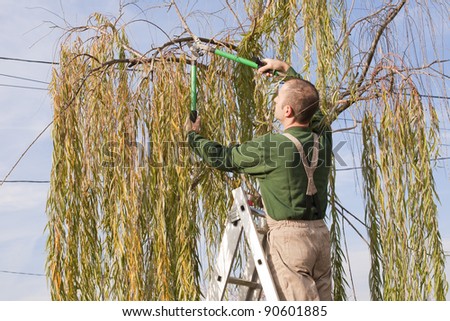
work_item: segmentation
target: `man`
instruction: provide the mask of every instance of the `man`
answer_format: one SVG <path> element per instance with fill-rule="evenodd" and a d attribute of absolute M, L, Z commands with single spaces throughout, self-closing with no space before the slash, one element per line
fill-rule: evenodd
<path fill-rule="evenodd" d="M 331 131 L 324 131 L 325 126 L 320 126 L 322 117 L 319 108 L 319 94 L 312 84 L 302 79 L 287 63 L 272 59 L 264 59 L 265 65 L 258 70 L 259 73 L 276 72 L 286 75 L 286 80 L 275 99 L 275 118 L 279 120 L 285 129 L 283 134 L 267 134 L 237 146 L 225 147 L 199 135 L 201 121 L 199 116 L 195 123 L 186 122 L 189 145 L 206 163 L 221 170 L 248 174 L 258 178 L 269 227 L 268 238 L 268 262 L 281 300 L 331 300 L 331 277 L 329 232 L 323 220 L 327 204 L 327 190 L 329 170 L 331 159 Z"/>

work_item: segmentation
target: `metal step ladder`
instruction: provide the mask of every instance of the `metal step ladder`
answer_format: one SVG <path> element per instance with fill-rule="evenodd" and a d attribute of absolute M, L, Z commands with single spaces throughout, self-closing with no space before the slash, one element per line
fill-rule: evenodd
<path fill-rule="evenodd" d="M 263 211 L 250 207 L 245 193 L 242 188 L 238 188 L 232 191 L 234 199 L 232 210 L 228 215 L 228 219 L 222 239 L 216 263 L 213 269 L 213 273 L 208 288 L 207 300 L 220 301 L 224 298 L 228 284 L 235 284 L 239 286 L 239 300 L 244 300 L 248 301 L 259 300 L 264 296 L 267 301 L 278 301 L 279 299 L 271 273 L 267 263 L 265 251 L 266 239 L 266 231 L 264 231 L 265 215 Z M 242 274 L 239 278 L 231 276 L 233 265 L 238 253 L 238 249 L 248 248 L 248 254 L 245 267 Z M 241 244 L 242 234 L 247 246 Z M 256 223 L 260 223 L 258 228 Z"/>

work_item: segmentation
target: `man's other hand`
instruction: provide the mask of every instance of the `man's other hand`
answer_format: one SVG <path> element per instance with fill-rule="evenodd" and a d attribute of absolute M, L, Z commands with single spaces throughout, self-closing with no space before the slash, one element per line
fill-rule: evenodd
<path fill-rule="evenodd" d="M 195 122 L 191 122 L 190 118 L 188 117 L 184 125 L 185 132 L 188 133 L 191 131 L 194 131 L 199 134 L 201 125 L 201 120 L 200 116 L 197 116 L 197 118 Z"/>

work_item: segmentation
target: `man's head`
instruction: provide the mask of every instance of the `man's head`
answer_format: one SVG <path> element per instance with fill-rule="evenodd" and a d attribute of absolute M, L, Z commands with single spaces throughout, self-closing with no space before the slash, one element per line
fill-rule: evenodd
<path fill-rule="evenodd" d="M 276 105 L 275 108 L 275 117 L 282 122 L 283 125 L 291 125 L 295 123 L 304 125 L 308 125 L 313 116 L 319 108 L 319 94 L 313 84 L 305 80 L 299 79 L 290 79 L 281 87 L 274 101 Z"/>

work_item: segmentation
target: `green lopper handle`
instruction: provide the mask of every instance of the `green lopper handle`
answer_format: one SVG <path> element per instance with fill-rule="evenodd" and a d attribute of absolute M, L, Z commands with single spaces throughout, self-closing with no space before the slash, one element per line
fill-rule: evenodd
<path fill-rule="evenodd" d="M 191 68 L 191 80 L 190 97 L 191 101 L 190 108 L 190 121 L 195 122 L 198 114 L 196 109 L 197 97 L 197 67 L 195 61 L 192 61 Z M 266 64 L 257 58 L 254 58 L 254 61 L 240 57 L 218 49 L 211 48 L 206 51 L 213 52 L 217 55 L 234 61 L 245 65 L 255 69 L 257 69 L 261 67 Z M 278 75 L 278 71 L 272 71 L 274 75 Z"/>
<path fill-rule="evenodd" d="M 192 62 L 191 67 L 191 86 L 190 91 L 191 89 L 190 96 L 191 101 L 190 108 L 190 118 L 191 122 L 195 122 L 197 118 L 197 112 L 196 108 L 197 98 L 197 67 L 195 62 Z"/>
<path fill-rule="evenodd" d="M 214 52 L 216 55 L 229 59 L 248 66 L 252 68 L 257 69 L 261 66 L 256 63 L 256 62 L 240 57 L 218 49 L 215 49 Z"/>
<path fill-rule="evenodd" d="M 263 63 L 259 58 L 253 58 L 253 60 L 246 59 L 229 53 L 218 49 L 214 49 L 214 54 L 234 61 L 243 64 L 252 68 L 257 69 L 265 65 L 264 61 Z M 275 75 L 279 75 L 277 71 L 268 71 L 266 72 L 271 72 Z"/>

